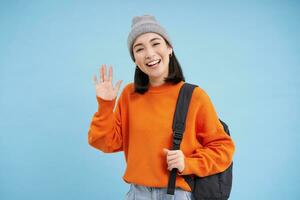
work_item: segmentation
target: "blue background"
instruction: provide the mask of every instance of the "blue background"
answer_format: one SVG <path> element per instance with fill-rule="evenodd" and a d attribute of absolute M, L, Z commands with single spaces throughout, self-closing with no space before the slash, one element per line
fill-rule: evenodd
<path fill-rule="evenodd" d="M 123 153 L 105 154 L 89 146 L 87 140 L 87 133 L 93 114 L 98 109 L 92 78 L 102 63 L 112 64 L 114 68 L 114 81 L 123 79 L 122 89 L 128 83 L 133 81 L 134 64 L 130 58 L 126 43 L 133 15 L 152 14 L 167 30 L 174 44 L 174 50 L 182 66 L 187 81 L 198 84 L 209 94 L 221 119 L 228 123 L 237 148 L 234 158 L 234 182 L 231 196 L 231 200 L 300 199 L 300 159 L 299 152 L 300 130 L 298 122 L 300 110 L 300 78 L 300 1 L 170 1 L 111 1 L 0 1 L 0 185 L 0 200 L 26 199 L 35 200 L 70 199 L 75 200 L 124 199 L 129 187 L 122 179 L 125 166 Z"/>

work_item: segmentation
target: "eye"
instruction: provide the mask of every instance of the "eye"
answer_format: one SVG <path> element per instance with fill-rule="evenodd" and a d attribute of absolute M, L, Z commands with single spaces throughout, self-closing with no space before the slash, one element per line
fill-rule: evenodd
<path fill-rule="evenodd" d="M 144 49 L 142 48 L 138 49 L 135 51 L 138 52 Z"/>
<path fill-rule="evenodd" d="M 155 43 L 152 45 L 156 46 L 160 44 L 161 43 Z"/>

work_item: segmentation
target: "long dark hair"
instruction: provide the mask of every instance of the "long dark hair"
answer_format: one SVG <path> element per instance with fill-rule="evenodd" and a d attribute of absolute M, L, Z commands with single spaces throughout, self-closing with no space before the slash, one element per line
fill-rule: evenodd
<path fill-rule="evenodd" d="M 174 50 L 171 57 L 170 55 L 169 64 L 169 66 L 168 77 L 167 77 L 163 80 L 168 83 L 172 83 L 175 84 L 180 82 L 181 81 L 185 81 L 185 79 L 180 65 L 175 55 Z M 137 65 L 136 67 L 134 79 L 135 92 L 142 94 L 143 94 L 148 91 L 149 87 L 149 79 L 148 75 L 141 71 Z"/>

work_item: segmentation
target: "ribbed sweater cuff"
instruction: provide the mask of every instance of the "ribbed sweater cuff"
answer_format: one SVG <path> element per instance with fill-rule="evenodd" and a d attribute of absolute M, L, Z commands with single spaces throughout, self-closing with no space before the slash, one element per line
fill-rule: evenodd
<path fill-rule="evenodd" d="M 185 162 L 185 167 L 183 171 L 181 172 L 183 173 L 180 173 L 178 172 L 179 175 L 188 175 L 193 174 L 193 172 L 191 167 L 192 161 L 193 163 L 193 158 L 188 158 L 186 157 L 184 158 Z"/>
<path fill-rule="evenodd" d="M 116 98 L 112 100 L 106 100 L 101 98 L 97 96 L 96 97 L 98 104 L 98 111 L 99 111 L 101 107 L 102 111 L 104 110 L 102 109 L 109 110 L 113 110 L 115 104 Z"/>

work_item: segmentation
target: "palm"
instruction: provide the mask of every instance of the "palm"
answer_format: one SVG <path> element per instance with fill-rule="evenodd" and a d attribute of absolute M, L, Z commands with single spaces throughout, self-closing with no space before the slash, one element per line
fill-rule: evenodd
<path fill-rule="evenodd" d="M 111 82 L 104 82 L 102 83 L 96 84 L 96 94 L 97 96 L 107 100 L 115 99 L 113 98 L 116 96 L 116 92 Z"/>
<path fill-rule="evenodd" d="M 102 65 L 100 69 L 100 80 L 98 81 L 96 76 L 94 76 L 94 80 L 96 92 L 96 95 L 101 98 L 105 100 L 113 100 L 117 95 L 122 81 L 118 81 L 115 87 L 113 86 L 112 81 L 113 74 L 112 73 L 112 67 L 109 68 L 109 76 L 107 76 L 106 71 L 106 65 Z"/>

